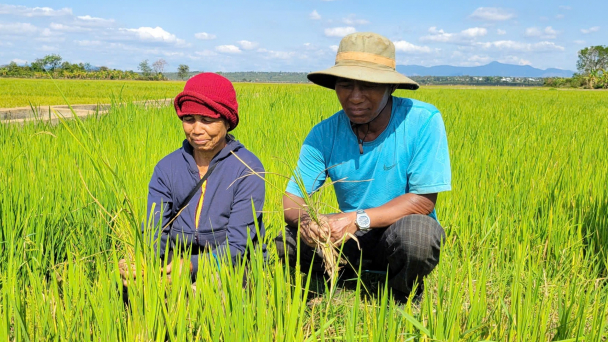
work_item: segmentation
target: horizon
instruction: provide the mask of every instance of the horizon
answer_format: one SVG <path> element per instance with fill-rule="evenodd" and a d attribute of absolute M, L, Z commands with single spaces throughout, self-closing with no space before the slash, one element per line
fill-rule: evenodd
<path fill-rule="evenodd" d="M 477 0 L 445 5 L 444 11 L 437 12 L 434 5 L 425 3 L 408 6 L 396 0 L 385 1 L 385 6 L 372 6 L 361 0 L 310 0 L 291 2 L 269 1 L 253 3 L 241 0 L 231 1 L 230 5 L 204 4 L 180 0 L 168 7 L 163 1 L 155 0 L 142 4 L 131 0 L 85 3 L 67 0 L 49 2 L 27 0 L 0 2 L 0 65 L 13 61 L 19 64 L 29 63 L 48 54 L 58 54 L 71 63 L 83 63 L 125 70 L 137 70 L 138 63 L 147 58 L 151 62 L 161 58 L 168 61 L 166 72 L 174 72 L 179 64 L 189 65 L 192 70 L 215 70 L 224 72 L 257 71 L 305 72 L 324 69 L 333 64 L 338 44 L 343 36 L 352 32 L 373 31 L 388 37 L 395 44 L 397 65 L 474 67 L 488 64 L 493 61 L 514 65 L 527 65 L 544 70 L 552 68 L 575 71 L 578 50 L 588 46 L 608 44 L 602 37 L 603 14 L 608 8 L 608 4 L 598 0 L 576 3 L 530 2 L 514 1 L 505 6 L 483 7 Z"/>
<path fill-rule="evenodd" d="M 520 65 L 516 64 L 504 63 L 497 61 L 491 61 L 485 64 L 470 66 L 463 66 L 444 64 L 426 66 L 414 64 L 397 64 L 397 66 L 412 66 L 429 68 L 446 66 L 450 67 L 465 68 L 469 68 L 482 67 L 497 63 L 502 65 L 517 66 L 526 66 L 541 70 L 555 69 L 559 70 L 576 72 L 575 70 L 571 70 L 551 67 L 543 69 L 544 68 L 537 68 L 533 66 L 529 65 Z M 262 71 L 250 70 L 218 71 L 212 71 L 210 72 L 233 73 L 249 72 L 272 73 L 308 73 L 314 70 L 304 71 L 297 71 L 275 70 Z M 170 70 L 163 73 L 176 73 L 178 70 Z M 188 72 L 205 72 L 202 70 L 191 70 Z M 104 65 L 93 65 L 93 67 L 98 68 Z M 129 70 L 139 72 L 139 71 L 131 69 L 121 69 L 127 71 Z M 17 63 L 20 67 L 27 64 L 21 63 L 22 64 Z M 64 58 L 63 61 L 67 61 Z"/>

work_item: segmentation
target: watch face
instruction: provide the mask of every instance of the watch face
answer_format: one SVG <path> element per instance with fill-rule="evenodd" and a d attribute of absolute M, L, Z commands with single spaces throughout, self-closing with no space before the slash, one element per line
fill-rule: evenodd
<path fill-rule="evenodd" d="M 363 228 L 369 227 L 370 223 L 370 220 L 368 216 L 366 215 L 362 215 L 357 218 L 357 225 L 360 227 L 365 227 Z"/>

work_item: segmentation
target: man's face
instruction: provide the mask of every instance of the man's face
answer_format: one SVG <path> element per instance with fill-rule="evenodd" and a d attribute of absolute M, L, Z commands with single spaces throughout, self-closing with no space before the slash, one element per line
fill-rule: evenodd
<path fill-rule="evenodd" d="M 351 121 L 356 124 L 364 124 L 373 120 L 385 106 L 392 92 L 392 85 L 374 83 L 342 78 L 338 78 L 335 87 L 336 94 L 343 109 Z"/>

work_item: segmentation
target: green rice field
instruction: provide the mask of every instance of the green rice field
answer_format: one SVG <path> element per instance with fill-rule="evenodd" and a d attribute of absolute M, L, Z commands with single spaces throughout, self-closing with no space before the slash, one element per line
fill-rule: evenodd
<path fill-rule="evenodd" d="M 396 96 L 411 97 L 434 104 L 442 113 L 449 139 L 454 191 L 438 195 L 437 213 L 447 235 L 439 265 L 428 278 L 422 302 L 404 304 L 394 303 L 384 285 L 366 276 L 341 282 L 336 293 L 324 291 L 323 282 L 278 263 L 272 240 L 283 227 L 281 200 L 287 179 L 278 175 L 291 175 L 301 144 L 311 127 L 340 108 L 334 92 L 312 85 L 276 85 L 236 84 L 241 121 L 234 135 L 260 158 L 269 173 L 265 209 L 269 255 L 266 263 L 258 252 L 252 255 L 247 289 L 242 289 L 243 266 L 231 268 L 203 262 L 194 292 L 187 275 L 174 275 L 170 284 L 159 271 L 159 262 L 141 242 L 140 226 L 145 219 L 147 185 L 157 161 L 182 145 L 183 131 L 172 107 L 148 108 L 136 105 L 116 106 L 107 114 L 52 126 L 40 121 L 17 125 L 0 125 L 0 341 L 588 341 L 608 340 L 608 92 L 559 91 L 544 89 L 482 89 L 424 88 L 414 92 L 398 91 Z M 1 107 L 37 104 L 61 104 L 62 98 L 49 80 L 27 85 L 27 80 L 0 80 Z M 70 101 L 121 101 L 119 82 L 66 81 L 57 83 Z M 124 83 L 125 97 L 173 97 L 184 83 Z M 117 261 L 126 256 L 134 261 L 140 275 L 130 288 L 128 307 L 124 303 Z M 325 203 L 335 205 L 331 189 L 322 195 Z M 21 91 L 7 94 L 6 85 Z"/>
<path fill-rule="evenodd" d="M 20 79 L 14 79 L 0 78 L 0 108 L 23 107 L 53 105 L 66 105 L 65 100 L 57 89 L 61 91 L 70 104 L 100 104 L 111 103 L 113 99 L 121 98 L 127 101 L 140 101 L 173 97 L 182 90 L 185 82 L 124 81 L 73 80 Z"/>

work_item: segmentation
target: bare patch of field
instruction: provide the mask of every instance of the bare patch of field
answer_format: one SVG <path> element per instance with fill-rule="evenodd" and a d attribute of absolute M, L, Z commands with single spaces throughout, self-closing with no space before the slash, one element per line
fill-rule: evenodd
<path fill-rule="evenodd" d="M 30 121 L 40 121 L 52 123 L 57 123 L 61 117 L 68 119 L 74 118 L 74 116 L 83 117 L 94 115 L 105 114 L 113 106 L 110 104 L 82 104 L 78 105 L 57 105 L 32 107 L 0 108 L 0 123 L 24 123 Z M 132 103 L 137 104 L 141 104 L 145 106 L 160 107 L 172 105 L 173 99 L 164 99 L 144 101 L 137 101 Z"/>

